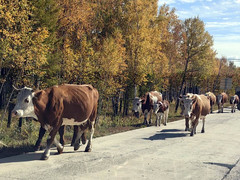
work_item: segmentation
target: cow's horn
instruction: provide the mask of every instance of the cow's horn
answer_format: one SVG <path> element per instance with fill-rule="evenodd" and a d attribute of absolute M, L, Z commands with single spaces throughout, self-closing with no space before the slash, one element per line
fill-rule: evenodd
<path fill-rule="evenodd" d="M 16 91 L 20 91 L 21 89 L 16 88 L 13 84 L 12 86 Z"/>

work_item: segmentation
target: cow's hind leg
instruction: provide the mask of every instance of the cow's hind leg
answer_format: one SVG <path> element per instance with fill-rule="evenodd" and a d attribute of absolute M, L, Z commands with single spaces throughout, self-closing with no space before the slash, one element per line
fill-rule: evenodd
<path fill-rule="evenodd" d="M 169 107 L 164 113 L 164 120 L 165 122 L 164 124 L 166 127 L 168 118 L 169 111 Z"/>
<path fill-rule="evenodd" d="M 144 125 L 148 125 L 148 120 L 147 119 L 148 115 L 148 111 L 147 108 L 144 112 Z"/>

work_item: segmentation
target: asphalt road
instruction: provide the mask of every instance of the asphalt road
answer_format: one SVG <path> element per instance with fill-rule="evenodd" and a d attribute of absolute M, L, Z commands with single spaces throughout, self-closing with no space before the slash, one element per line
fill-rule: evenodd
<path fill-rule="evenodd" d="M 148 127 L 108 136 L 93 139 L 93 151 L 89 153 L 83 152 L 85 147 L 80 147 L 80 151 L 74 152 L 72 147 L 66 146 L 62 155 L 54 155 L 57 151 L 53 148 L 50 158 L 46 161 L 39 160 L 41 156 L 42 151 L 0 159 L 0 179 L 7 180 L 18 179 L 16 180 L 29 179 L 33 180 L 42 179 L 88 179 L 100 180 L 125 179 L 130 179 L 185 180 L 183 179 L 196 180 L 240 180 L 240 112 L 230 113 L 230 109 L 224 109 L 225 113 L 220 114 L 216 113 L 207 116 L 206 120 L 205 133 L 201 134 L 202 121 L 197 128 L 197 133 L 194 137 L 190 137 L 190 133 L 184 131 L 184 121 L 182 120 L 170 123 L 166 126 L 156 127 Z"/>

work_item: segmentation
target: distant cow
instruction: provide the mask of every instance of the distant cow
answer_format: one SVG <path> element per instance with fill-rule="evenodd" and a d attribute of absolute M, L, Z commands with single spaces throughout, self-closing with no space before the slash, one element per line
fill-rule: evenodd
<path fill-rule="evenodd" d="M 230 98 L 231 109 L 232 107 L 231 111 L 233 114 L 236 110 L 236 106 L 237 106 L 239 102 L 239 98 L 238 95 L 235 95 Z"/>
<path fill-rule="evenodd" d="M 158 102 L 154 104 L 153 110 L 156 116 L 156 126 L 160 126 L 162 118 L 163 118 L 164 122 L 163 123 L 166 127 L 168 118 L 169 110 L 169 102 L 166 100 L 165 99 L 162 103 L 162 101 L 158 101 Z"/>
<path fill-rule="evenodd" d="M 212 92 L 208 92 L 207 91 L 206 96 L 208 96 L 210 100 L 211 112 L 212 114 L 213 112 L 213 105 L 216 104 L 216 97 Z"/>
<path fill-rule="evenodd" d="M 203 122 L 202 131 L 200 132 L 204 133 L 205 131 L 205 119 L 206 115 L 210 113 L 210 102 L 209 98 L 204 95 L 199 95 L 195 94 L 190 97 L 186 97 L 182 98 L 182 99 L 184 106 L 184 113 L 185 117 L 190 118 L 192 122 L 192 127 L 191 134 L 189 135 L 194 136 L 192 135 L 196 134 L 196 128 L 199 122 L 200 117 L 201 118 Z"/>
<path fill-rule="evenodd" d="M 55 138 L 57 132 L 62 125 L 80 125 L 80 131 L 78 131 L 74 146 L 74 150 L 77 150 L 79 147 L 79 140 L 83 132 L 88 128 L 90 132 L 89 140 L 85 150 L 86 152 L 90 152 L 92 149 L 92 140 L 94 132 L 95 127 L 95 123 L 97 112 L 97 105 L 99 97 L 98 91 L 90 85 L 74 85 L 64 84 L 66 85 L 54 86 L 44 90 L 34 91 L 30 88 L 25 87 L 21 89 L 17 97 L 17 102 L 11 114 L 21 117 L 33 117 L 38 120 L 43 128 L 50 131 L 49 136 L 47 142 L 47 146 L 41 158 L 45 160 L 49 158 L 50 152 L 50 148 L 53 142 L 57 148 L 59 153 L 62 153 L 63 147 Z"/>
<path fill-rule="evenodd" d="M 139 97 L 135 97 L 133 101 L 133 106 L 132 111 L 137 118 L 139 118 L 142 110 L 142 103 L 140 98 Z"/>
<path fill-rule="evenodd" d="M 179 100 L 181 111 L 181 113 L 180 113 L 183 117 L 184 113 L 184 104 L 183 99 L 186 98 L 190 98 L 194 95 L 191 93 L 187 93 L 187 94 L 182 96 L 182 94 L 179 99 L 180 101 Z M 189 124 L 189 117 L 185 116 L 184 115 L 185 119 L 185 131 L 190 131 Z"/>
<path fill-rule="evenodd" d="M 223 113 L 223 109 L 224 103 L 226 103 L 228 100 L 228 95 L 227 94 L 223 92 L 224 93 L 219 94 L 217 97 L 218 111 L 218 113 Z"/>
<path fill-rule="evenodd" d="M 162 101 L 162 94 L 160 92 L 156 91 L 153 91 L 145 93 L 145 95 L 141 98 L 142 100 L 141 99 L 142 105 L 142 111 L 144 114 L 144 124 L 145 124 L 149 125 L 151 122 L 151 118 L 153 109 L 153 105 L 159 101 Z M 150 113 L 150 117 L 149 122 L 147 119 L 149 113 Z"/>

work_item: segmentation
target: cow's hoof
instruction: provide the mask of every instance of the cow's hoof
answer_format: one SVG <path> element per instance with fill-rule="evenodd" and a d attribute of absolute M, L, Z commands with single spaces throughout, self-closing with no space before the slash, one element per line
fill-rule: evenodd
<path fill-rule="evenodd" d="M 58 154 L 62 154 L 64 148 L 57 148 Z"/>
<path fill-rule="evenodd" d="M 39 151 L 40 150 L 40 146 L 34 146 L 34 150 L 33 148 L 34 151 Z"/>
<path fill-rule="evenodd" d="M 194 134 L 195 133 L 191 132 L 190 136 L 194 136 Z"/>
<path fill-rule="evenodd" d="M 76 151 L 80 148 L 81 144 L 79 143 L 75 143 L 74 146 L 74 151 Z"/>
<path fill-rule="evenodd" d="M 185 128 L 185 131 L 190 131 L 190 128 Z"/>
<path fill-rule="evenodd" d="M 201 133 L 205 133 L 205 130 L 202 130 Z"/>
<path fill-rule="evenodd" d="M 49 156 L 48 156 L 44 154 L 43 153 L 40 159 L 41 160 L 48 160 Z"/>
<path fill-rule="evenodd" d="M 92 148 L 87 148 L 86 147 L 85 152 L 91 152 L 92 150 Z"/>
<path fill-rule="evenodd" d="M 167 126 L 166 122 L 165 124 L 164 122 L 164 126 Z"/>

